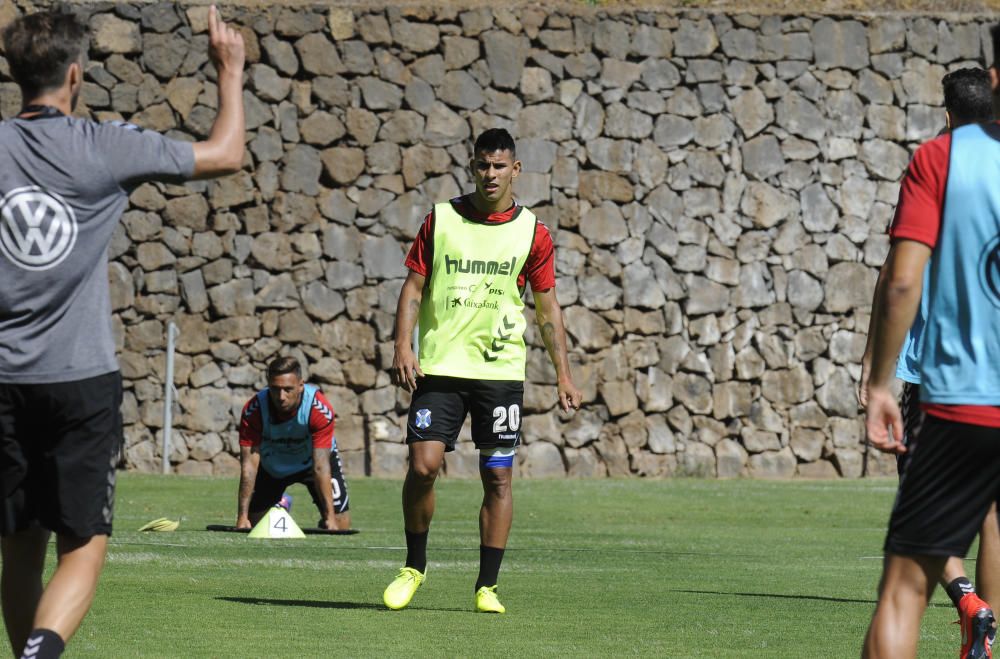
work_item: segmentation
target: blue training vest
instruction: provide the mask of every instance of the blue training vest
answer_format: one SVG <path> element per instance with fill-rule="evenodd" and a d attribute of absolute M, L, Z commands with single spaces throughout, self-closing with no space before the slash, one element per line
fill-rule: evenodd
<path fill-rule="evenodd" d="M 280 478 L 292 475 L 312 467 L 313 459 L 312 433 L 309 428 L 309 420 L 313 403 L 318 387 L 305 383 L 299 408 L 295 416 L 283 423 L 273 423 L 270 414 L 268 388 L 261 390 L 257 395 L 262 417 L 261 465 L 273 477 Z"/>
<path fill-rule="evenodd" d="M 938 242 L 932 254 L 928 312 L 921 353 L 921 400 L 934 404 L 1000 406 L 1000 125 L 992 124 L 963 126 L 952 132 L 947 184 Z"/>
<path fill-rule="evenodd" d="M 906 382 L 919 385 L 921 381 L 920 371 L 921 343 L 928 310 L 929 294 L 929 279 L 930 267 L 929 262 L 924 271 L 923 283 L 921 299 L 917 314 L 906 336 L 897 364 L 896 377 Z"/>

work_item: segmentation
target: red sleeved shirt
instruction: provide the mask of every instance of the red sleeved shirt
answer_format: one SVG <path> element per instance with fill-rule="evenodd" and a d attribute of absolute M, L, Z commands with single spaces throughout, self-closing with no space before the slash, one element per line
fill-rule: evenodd
<path fill-rule="evenodd" d="M 949 132 L 918 147 L 911 161 L 901 184 L 899 199 L 894 219 L 890 229 L 890 235 L 893 240 L 906 239 L 917 241 L 933 248 L 937 242 L 946 189 L 951 139 Z"/>
<path fill-rule="evenodd" d="M 944 207 L 950 156 L 951 134 L 947 133 L 918 147 L 912 159 L 902 182 L 896 213 L 889 233 L 893 240 L 906 239 L 923 243 L 933 249 L 937 243 Z M 1000 427 L 1000 406 L 950 405 L 923 403 L 922 408 L 930 415 L 952 421 L 990 427 Z"/>
<path fill-rule="evenodd" d="M 317 391 L 310 411 L 309 428 L 314 449 L 331 449 L 333 440 L 335 424 L 335 417 L 332 405 L 321 391 Z M 262 431 L 263 419 L 258 398 L 256 394 L 243 408 L 239 432 L 239 445 L 244 446 L 259 446 L 262 439 Z M 275 413 L 273 406 L 270 411 L 273 419 L 279 423 L 286 421 L 298 413 L 297 409 L 290 414 L 281 415 Z"/>
<path fill-rule="evenodd" d="M 548 229 L 541 222 L 537 222 L 532 246 L 524 267 L 518 276 L 517 284 L 519 288 L 523 288 L 527 280 L 534 292 L 541 292 L 554 288 L 556 281 L 555 272 L 554 245 Z M 405 261 L 406 267 L 425 277 L 429 277 L 433 260 L 433 211 L 425 218 Z M 512 221 L 517 205 L 499 213 L 484 214 L 477 210 L 469 200 L 468 195 L 452 199 L 452 204 L 457 212 L 467 219 L 486 224 L 497 224 Z"/>

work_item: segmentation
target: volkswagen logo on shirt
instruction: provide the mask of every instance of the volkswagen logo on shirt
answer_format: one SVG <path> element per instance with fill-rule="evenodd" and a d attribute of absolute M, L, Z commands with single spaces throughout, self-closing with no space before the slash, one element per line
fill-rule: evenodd
<path fill-rule="evenodd" d="M 994 305 L 1000 308 L 1000 234 L 987 244 L 980 257 L 979 270 L 982 288 Z"/>
<path fill-rule="evenodd" d="M 78 227 L 74 211 L 61 197 L 36 186 L 26 186 L 9 191 L 0 201 L 0 252 L 15 264 L 23 269 L 37 271 L 52 268 L 64 260 L 71 252 L 77 237 Z"/>

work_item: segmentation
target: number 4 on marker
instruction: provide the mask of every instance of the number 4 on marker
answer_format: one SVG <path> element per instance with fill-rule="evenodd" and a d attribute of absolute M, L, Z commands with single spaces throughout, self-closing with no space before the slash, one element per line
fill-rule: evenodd
<path fill-rule="evenodd" d="M 287 524 L 284 516 L 280 516 L 276 521 L 273 526 L 273 528 L 277 529 L 282 532 L 287 532 Z"/>

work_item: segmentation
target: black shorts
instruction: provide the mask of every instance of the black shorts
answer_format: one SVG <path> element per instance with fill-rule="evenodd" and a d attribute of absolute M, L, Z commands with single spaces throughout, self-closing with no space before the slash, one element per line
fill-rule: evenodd
<path fill-rule="evenodd" d="M 1000 498 L 1000 429 L 954 422 L 927 415 L 920 431 L 919 441 L 912 448 L 912 455 L 901 479 L 885 543 L 885 551 L 897 554 L 964 557 L 980 528 L 991 505 Z"/>
<path fill-rule="evenodd" d="M 483 449 L 516 447 L 519 443 L 524 390 L 523 381 L 495 381 L 428 375 L 418 379 L 417 388 L 412 397 L 408 417 L 406 443 L 432 440 L 444 442 L 447 452 L 453 451 L 466 416 L 471 412 L 472 436 L 476 448 Z"/>
<path fill-rule="evenodd" d="M 903 420 L 903 428 L 904 432 L 903 443 L 909 449 L 907 453 L 897 454 L 897 466 L 898 474 L 902 476 L 911 455 L 924 420 L 925 415 L 920 405 L 920 385 L 904 381 L 900 401 L 900 409 Z"/>
<path fill-rule="evenodd" d="M 289 486 L 298 483 L 306 486 L 318 510 L 322 510 L 320 493 L 316 485 L 312 468 L 281 478 L 272 477 L 264 468 L 260 467 L 257 473 L 253 492 L 249 506 L 249 513 L 253 515 L 262 514 L 279 502 L 282 495 Z M 335 515 L 349 511 L 349 497 L 338 451 L 332 450 L 330 454 L 331 482 Z"/>
<path fill-rule="evenodd" d="M 0 384 L 0 492 L 4 496 L 0 534 L 5 535 L 40 526 L 62 535 L 84 538 L 111 534 L 115 488 L 115 476 L 123 441 L 121 413 L 122 387 L 120 373 L 116 372 L 78 381 L 42 384 Z"/>

